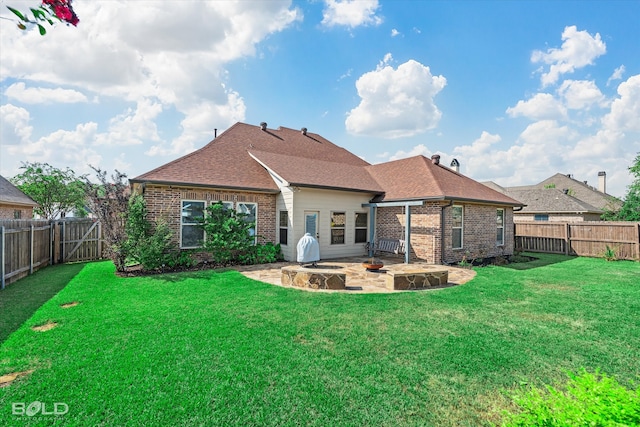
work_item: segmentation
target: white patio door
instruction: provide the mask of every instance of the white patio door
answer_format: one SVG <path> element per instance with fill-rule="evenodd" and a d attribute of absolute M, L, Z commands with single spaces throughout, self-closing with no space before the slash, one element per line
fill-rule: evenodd
<path fill-rule="evenodd" d="M 305 221 L 305 233 L 310 233 L 314 237 L 319 240 L 318 224 L 319 216 L 319 211 L 305 211 L 304 215 Z"/>

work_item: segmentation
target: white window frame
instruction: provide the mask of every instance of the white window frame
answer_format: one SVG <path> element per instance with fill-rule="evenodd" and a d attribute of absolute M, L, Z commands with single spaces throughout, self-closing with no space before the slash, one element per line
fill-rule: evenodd
<path fill-rule="evenodd" d="M 330 231 L 329 235 L 330 239 L 330 245 L 342 245 L 346 244 L 346 235 L 347 211 L 330 211 Z M 333 243 L 333 230 L 343 230 L 343 241 L 340 243 Z M 344 224 L 338 227 L 334 226 L 333 219 L 334 214 L 338 214 L 344 216 Z"/>
<path fill-rule="evenodd" d="M 258 208 L 258 203 L 254 202 L 237 202 L 236 205 L 236 212 L 240 213 L 244 213 L 241 210 L 241 205 L 251 205 L 255 206 L 255 217 L 252 237 L 254 237 L 254 245 L 258 244 L 257 243 L 258 229 L 258 217 L 259 213 Z"/>
<path fill-rule="evenodd" d="M 289 211 L 285 209 L 278 211 L 278 241 L 280 245 L 286 246 L 288 245 L 289 231 Z M 282 230 L 286 230 L 287 234 L 286 238 L 286 242 L 284 244 L 281 240 L 281 234 Z M 286 220 L 286 224 L 283 225 L 281 221 L 282 217 L 281 218 L 282 213 L 286 213 L 287 217 Z"/>
<path fill-rule="evenodd" d="M 355 212 L 354 217 L 354 244 L 367 243 L 369 234 L 369 213 L 367 212 Z M 366 219 L 367 218 L 365 227 L 361 227 L 357 226 L 356 219 L 358 215 L 360 215 L 361 214 L 366 215 Z M 357 231 L 364 229 L 365 231 L 365 237 L 364 241 L 360 242 L 357 241 Z"/>
<path fill-rule="evenodd" d="M 234 208 L 234 202 L 232 201 L 226 201 L 218 200 L 216 201 L 211 201 L 209 202 L 209 206 L 214 205 L 218 203 L 222 203 L 228 210 L 233 210 Z"/>
<path fill-rule="evenodd" d="M 203 247 L 201 246 L 183 246 L 183 226 L 194 226 L 199 223 L 187 223 L 183 222 L 183 211 L 185 202 L 190 203 L 203 203 L 203 216 L 206 210 L 207 202 L 203 200 L 197 200 L 185 199 L 181 200 L 180 209 L 180 249 L 195 249 Z M 206 235 L 203 229 L 203 243 L 206 239 Z"/>
<path fill-rule="evenodd" d="M 462 205 L 453 205 L 452 208 L 452 249 L 463 249 L 464 245 L 464 206 Z M 453 211 L 458 208 L 459 208 L 461 212 L 461 225 L 458 227 L 453 225 Z M 460 246 L 458 247 L 454 246 L 454 240 L 453 231 L 457 229 L 461 230 L 460 231 Z"/>
<path fill-rule="evenodd" d="M 505 209 L 499 207 L 496 211 L 496 238 L 499 230 L 501 233 L 501 240 L 496 239 L 496 245 L 499 246 L 504 246 L 505 242 L 505 213 L 506 215 Z M 498 213 L 502 211 L 502 217 L 501 215 L 502 220 L 501 224 L 497 221 L 499 217 Z"/>

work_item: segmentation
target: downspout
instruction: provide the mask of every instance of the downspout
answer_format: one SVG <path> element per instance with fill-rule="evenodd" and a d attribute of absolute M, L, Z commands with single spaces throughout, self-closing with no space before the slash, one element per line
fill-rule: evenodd
<path fill-rule="evenodd" d="M 441 207 L 441 228 L 440 226 L 441 234 L 441 239 L 440 237 L 441 243 L 440 241 L 441 246 L 440 265 L 444 265 L 445 264 L 444 259 L 445 241 L 444 236 L 444 227 L 445 223 L 444 214 L 445 208 L 449 207 L 453 205 L 453 200 L 450 200 L 448 204 Z"/>

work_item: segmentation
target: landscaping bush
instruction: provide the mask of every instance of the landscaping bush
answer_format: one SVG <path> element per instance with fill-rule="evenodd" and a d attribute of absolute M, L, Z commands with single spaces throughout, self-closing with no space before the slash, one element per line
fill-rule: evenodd
<path fill-rule="evenodd" d="M 126 243 L 128 255 L 132 261 L 141 264 L 142 268 L 147 271 L 180 267 L 192 267 L 195 263 L 189 252 L 179 250 L 173 239 L 174 234 L 166 222 L 161 219 L 152 224 L 147 219 L 147 211 L 145 201 L 141 195 L 135 195 L 130 198 L 128 220 L 126 225 L 127 239 Z"/>
<path fill-rule="evenodd" d="M 573 426 L 625 426 L 640 425 L 640 389 L 630 390 L 621 385 L 614 379 L 598 372 L 592 374 L 583 370 L 580 375 L 569 373 L 569 380 L 562 390 L 549 386 L 542 390 L 533 387 L 524 394 L 514 396 L 514 401 L 523 411 L 517 414 L 506 413 L 507 420 L 502 427 L 546 426 L 548 427 Z"/>
<path fill-rule="evenodd" d="M 261 244 L 255 244 L 255 236 L 252 236 L 250 230 L 254 227 L 254 223 L 246 220 L 247 215 L 228 208 L 220 202 L 207 207 L 206 214 L 202 221 L 202 226 L 206 234 L 206 239 L 203 245 L 205 251 L 210 253 L 215 263 L 222 265 L 239 264 L 255 264 L 275 262 L 282 259 L 280 244 L 276 245 L 271 243 Z"/>

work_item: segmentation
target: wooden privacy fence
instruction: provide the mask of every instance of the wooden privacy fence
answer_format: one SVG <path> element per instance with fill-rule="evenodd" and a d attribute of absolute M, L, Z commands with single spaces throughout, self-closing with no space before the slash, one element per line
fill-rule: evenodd
<path fill-rule="evenodd" d="M 4 288 L 6 284 L 14 281 L 50 264 L 96 260 L 102 259 L 102 230 L 99 222 L 91 219 L 66 219 L 62 220 L 0 220 L 0 288 Z"/>
<path fill-rule="evenodd" d="M 615 251 L 616 258 L 640 261 L 640 222 L 615 222 L 598 221 L 594 222 L 515 222 L 515 244 L 516 250 L 523 251 L 553 253 L 593 257 L 602 257 L 608 247 Z"/>

